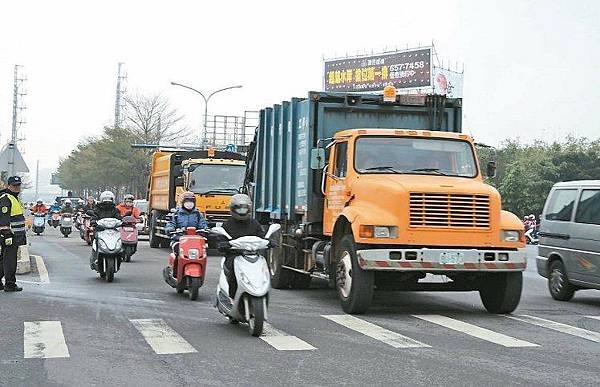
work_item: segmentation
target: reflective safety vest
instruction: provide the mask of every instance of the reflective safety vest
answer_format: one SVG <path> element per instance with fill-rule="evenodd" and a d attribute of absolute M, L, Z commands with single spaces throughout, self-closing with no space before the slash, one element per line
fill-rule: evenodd
<path fill-rule="evenodd" d="M 11 203 L 10 214 L 10 227 L 13 233 L 17 234 L 20 233 L 25 234 L 26 230 L 25 222 L 24 211 L 23 207 L 20 201 L 14 196 L 7 193 L 5 193 L 0 196 L 0 200 L 1 199 L 7 196 Z M 5 206 L 0 209 L 5 214 L 8 210 Z"/>

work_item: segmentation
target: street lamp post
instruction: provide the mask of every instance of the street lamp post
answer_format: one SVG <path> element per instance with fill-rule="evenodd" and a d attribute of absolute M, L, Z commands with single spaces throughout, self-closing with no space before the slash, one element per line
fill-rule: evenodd
<path fill-rule="evenodd" d="M 231 89 L 242 88 L 242 85 L 237 85 L 231 86 L 216 90 L 211 93 L 206 98 L 205 94 L 198 90 L 189 86 L 179 83 L 175 82 L 171 82 L 171 85 L 178 86 L 188 89 L 200 95 L 203 99 L 205 103 L 204 119 L 203 130 L 203 134 L 202 138 L 203 148 L 205 147 L 207 138 L 207 126 L 208 108 L 208 104 L 212 96 L 218 93 Z"/>

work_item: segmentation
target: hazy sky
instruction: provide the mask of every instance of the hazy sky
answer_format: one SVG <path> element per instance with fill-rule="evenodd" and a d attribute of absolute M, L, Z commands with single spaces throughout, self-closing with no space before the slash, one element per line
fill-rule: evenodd
<path fill-rule="evenodd" d="M 27 75 L 26 124 L 21 128 L 26 140 L 21 146 L 32 170 L 38 158 L 44 166 L 54 166 L 82 137 L 98 133 L 104 125 L 112 123 L 118 61 L 126 62 L 128 91 L 161 92 L 185 115 L 188 126 L 199 130 L 203 111 L 202 99 L 188 91 L 168 85 L 174 80 L 208 91 L 234 84 L 243 84 L 243 89 L 220 94 L 211 101 L 209 114 L 239 114 L 322 88 L 322 58 L 424 44 L 433 40 L 440 58 L 465 64 L 464 105 L 464 130 L 480 141 L 495 144 L 504 139 L 518 137 L 528 142 L 535 138 L 560 139 L 567 133 L 598 138 L 600 133 L 600 2 L 596 0 L 544 1 L 364 1 L 131 1 L 33 1 L 17 0 L 0 2 L 0 142 L 5 143 L 10 135 L 13 64 L 22 64 Z"/>

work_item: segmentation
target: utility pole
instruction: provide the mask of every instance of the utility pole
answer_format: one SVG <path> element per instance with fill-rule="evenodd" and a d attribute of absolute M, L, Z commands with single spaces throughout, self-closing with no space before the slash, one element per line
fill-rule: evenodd
<path fill-rule="evenodd" d="M 36 165 L 36 173 L 35 192 L 35 196 L 36 200 L 37 200 L 39 192 L 39 160 L 37 160 Z"/>
<path fill-rule="evenodd" d="M 26 107 L 22 104 L 22 99 L 26 94 L 23 87 L 25 79 L 20 76 L 19 71 L 20 65 L 15 65 L 14 70 L 13 104 L 12 119 L 12 128 L 11 139 L 8 145 L 9 153 L 8 176 L 13 176 L 17 172 L 15 169 L 16 153 L 18 152 L 17 148 L 18 136 L 18 129 L 22 123 L 26 123 L 22 119 L 22 114 Z"/>
<path fill-rule="evenodd" d="M 127 76 L 124 72 L 123 67 L 124 63 L 120 62 L 118 64 L 118 71 L 116 91 L 115 105 L 115 109 L 114 128 L 121 128 L 123 120 L 123 111 L 125 107 L 125 102 L 124 98 L 125 92 L 125 81 Z"/>

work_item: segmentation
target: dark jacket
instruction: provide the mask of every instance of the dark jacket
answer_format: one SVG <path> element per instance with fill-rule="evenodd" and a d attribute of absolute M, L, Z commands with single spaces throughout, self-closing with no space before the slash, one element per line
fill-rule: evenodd
<path fill-rule="evenodd" d="M 165 231 L 167 234 L 178 229 L 184 229 L 188 227 L 193 227 L 197 229 L 206 229 L 208 226 L 202 214 L 195 208 L 190 211 L 181 207 L 177 209 L 177 210 L 170 221 L 166 224 Z M 172 240 L 179 240 L 180 235 L 176 234 L 172 236 Z"/>
<path fill-rule="evenodd" d="M 234 240 L 235 239 L 245 236 L 256 236 L 264 239 L 265 233 L 259 222 L 254 219 L 251 219 L 247 221 L 241 221 L 230 218 L 222 226 Z M 216 243 L 218 250 L 225 253 L 226 257 L 230 258 L 236 255 L 235 251 L 231 250 L 228 239 L 227 241 L 225 237 L 219 237 Z"/>
<path fill-rule="evenodd" d="M 71 205 L 64 205 L 60 211 L 61 214 L 68 213 L 73 214 L 74 212 L 74 207 Z"/>
<path fill-rule="evenodd" d="M 116 207 L 114 203 L 108 202 L 103 203 L 99 203 L 95 205 L 94 210 L 94 216 L 91 218 L 94 220 L 98 220 L 106 218 L 111 218 L 122 219 L 119 211 Z"/>

